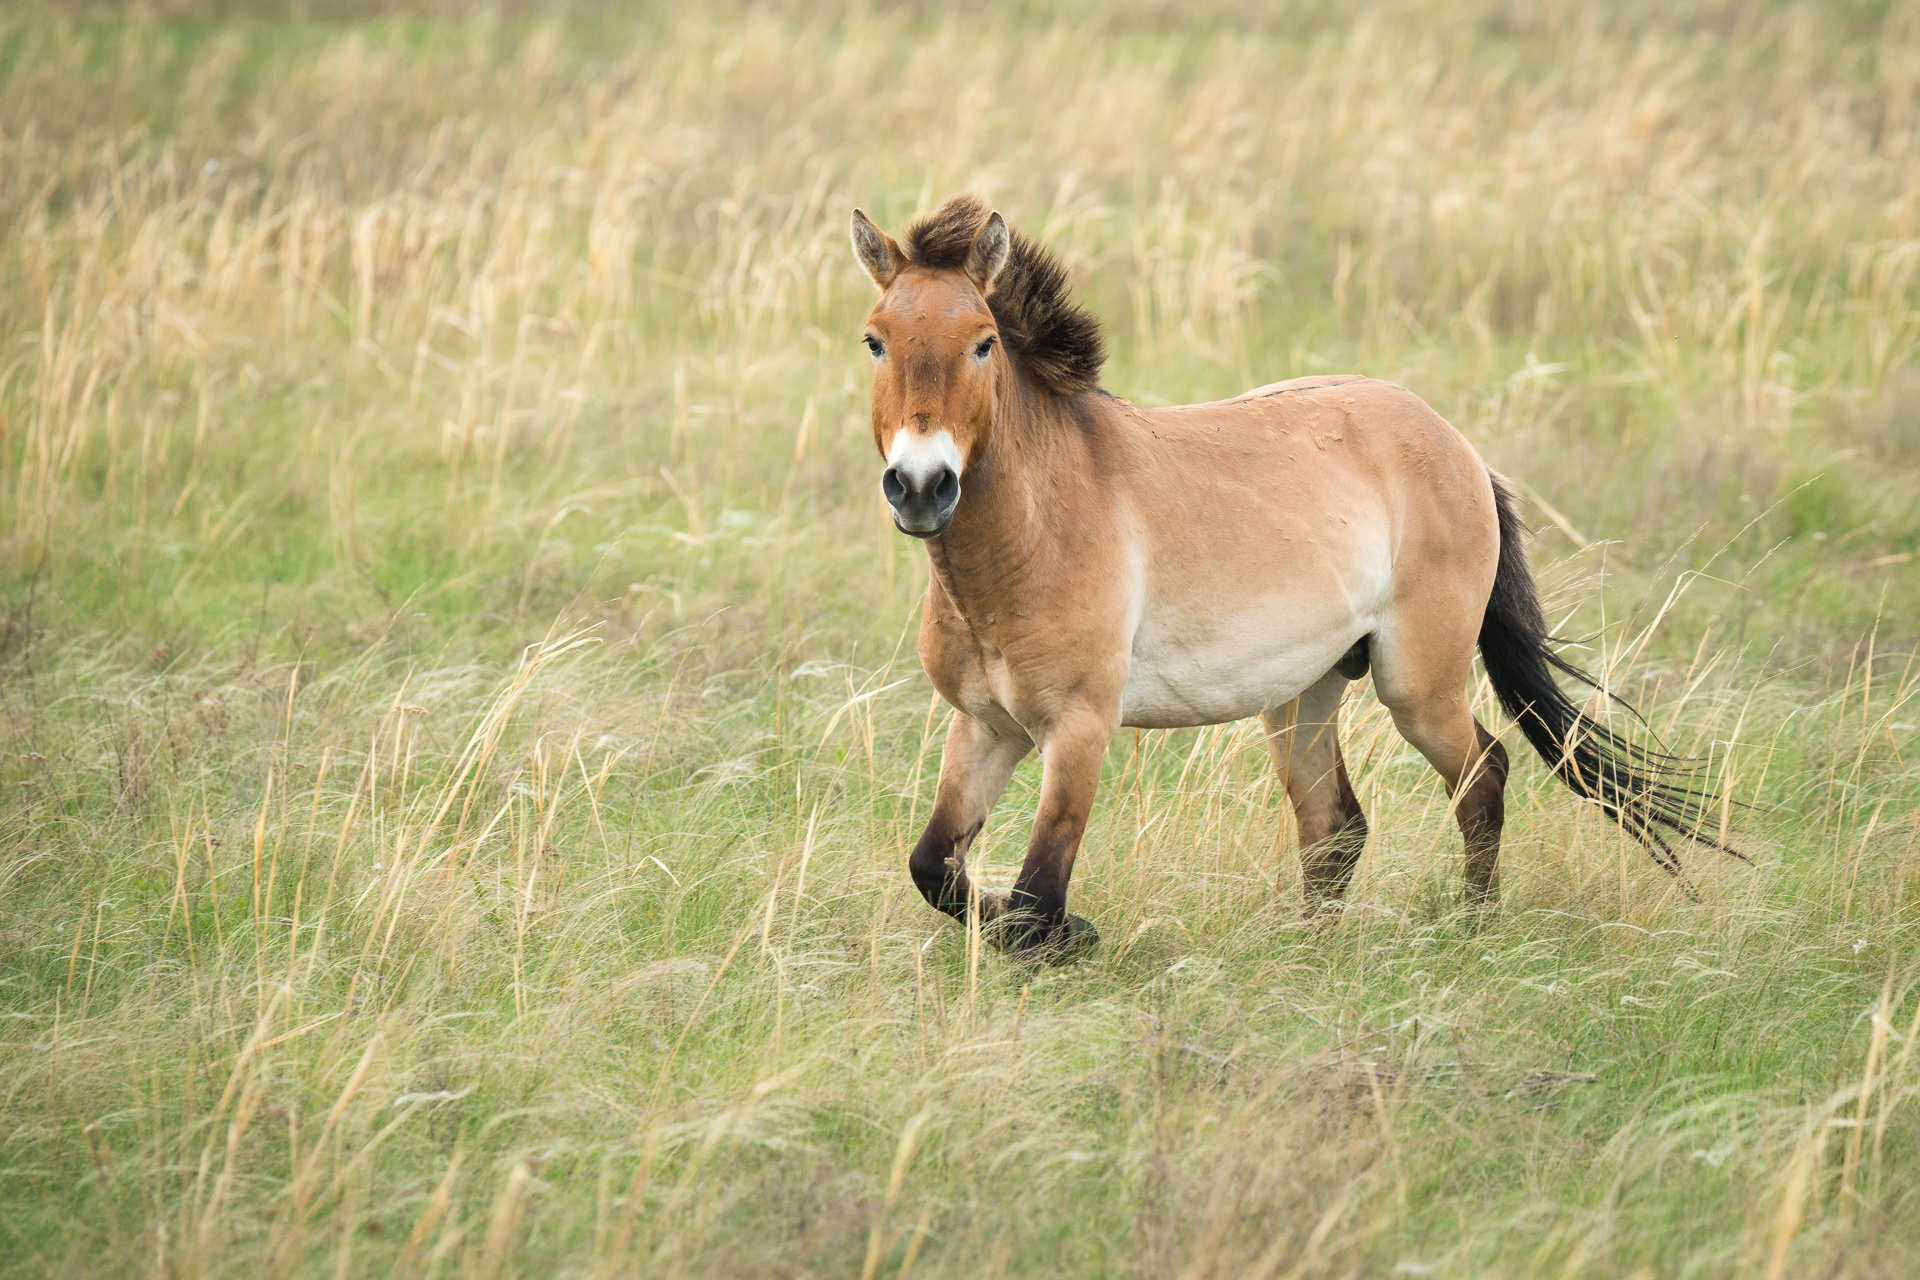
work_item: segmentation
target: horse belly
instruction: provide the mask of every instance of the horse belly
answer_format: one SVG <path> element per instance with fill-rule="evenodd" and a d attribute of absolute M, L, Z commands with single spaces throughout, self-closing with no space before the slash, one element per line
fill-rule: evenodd
<path fill-rule="evenodd" d="M 1366 630 L 1364 622 L 1343 608 L 1319 617 L 1290 601 L 1202 622 L 1143 617 L 1135 636 L 1129 676 L 1122 695 L 1122 724 L 1142 728 L 1174 728 L 1236 721 L 1291 701 L 1326 672 Z"/>

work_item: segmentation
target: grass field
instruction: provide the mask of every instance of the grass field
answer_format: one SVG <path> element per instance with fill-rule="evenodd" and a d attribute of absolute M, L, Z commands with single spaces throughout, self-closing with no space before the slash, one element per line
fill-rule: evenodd
<path fill-rule="evenodd" d="M 0 1273 L 21 1276 L 1636 1276 L 1913 1276 L 1920 1261 L 1920 4 L 1462 3 L 1164 5 L 716 6 L 409 12 L 7 8 L 0 25 Z M 1105 941 L 1078 965 L 1028 969 L 928 911 L 905 876 L 946 719 L 912 652 L 925 553 L 888 528 L 866 419 L 865 282 L 844 233 L 856 202 L 889 228 L 967 188 L 1061 251 L 1114 346 L 1106 386 L 1147 405 L 1214 397 L 1289 375 L 1362 371 L 1413 387 L 1524 487 L 1557 623 L 1675 747 L 1709 758 L 1746 865 L 1696 852 L 1697 902 L 1529 757 L 1514 770 L 1501 912 L 1476 933 L 1459 909 L 1460 846 L 1439 785 L 1367 695 L 1349 701 L 1348 754 L 1376 833 L 1340 920 L 1303 924 L 1292 826 L 1252 726 L 1122 735 L 1113 748 L 1073 899 Z M 975 851 L 990 880 L 1017 866 L 1037 784 L 1029 763 Z"/>

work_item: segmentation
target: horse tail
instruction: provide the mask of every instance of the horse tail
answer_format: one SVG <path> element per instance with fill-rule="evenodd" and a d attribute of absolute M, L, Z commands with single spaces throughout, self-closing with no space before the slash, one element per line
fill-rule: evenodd
<path fill-rule="evenodd" d="M 1605 813 L 1644 845 L 1659 866 L 1679 878 L 1680 862 L 1669 840 L 1677 836 L 1747 860 L 1742 854 L 1705 831 L 1716 798 L 1704 788 L 1703 763 L 1636 745 L 1580 708 L 1557 684 L 1555 672 L 1600 691 L 1597 680 L 1557 655 L 1522 542 L 1525 531 L 1513 491 L 1503 477 L 1490 471 L 1498 514 L 1499 550 L 1497 574 L 1477 640 L 1487 674 L 1500 704 L 1553 772 L 1576 794 L 1599 804 Z M 1632 707 L 1608 694 L 1636 717 Z"/>

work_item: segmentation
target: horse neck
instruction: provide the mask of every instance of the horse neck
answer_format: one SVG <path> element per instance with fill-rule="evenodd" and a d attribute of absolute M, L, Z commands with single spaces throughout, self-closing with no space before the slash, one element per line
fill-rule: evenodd
<path fill-rule="evenodd" d="M 1078 433 L 1069 422 L 1071 407 L 1061 400 L 1036 393 L 1021 385 L 1017 376 L 1004 380 L 986 450 L 965 475 L 961 504 L 947 533 L 927 543 L 935 581 L 967 616 L 995 614 L 997 603 L 1017 593 L 1048 556 L 1058 504 L 1048 497 L 1055 477 L 1074 464 L 1067 456 L 1078 441 Z"/>

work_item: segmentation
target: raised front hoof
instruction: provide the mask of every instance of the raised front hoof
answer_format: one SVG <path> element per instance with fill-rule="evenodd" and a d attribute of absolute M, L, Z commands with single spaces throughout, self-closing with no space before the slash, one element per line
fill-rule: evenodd
<path fill-rule="evenodd" d="M 1100 939 L 1096 927 L 1085 918 L 1069 914 L 1063 923 L 1050 928 L 1024 927 L 1009 919 L 994 940 L 1001 949 L 1020 959 L 1047 964 L 1066 964 L 1080 959 L 1097 948 Z"/>

